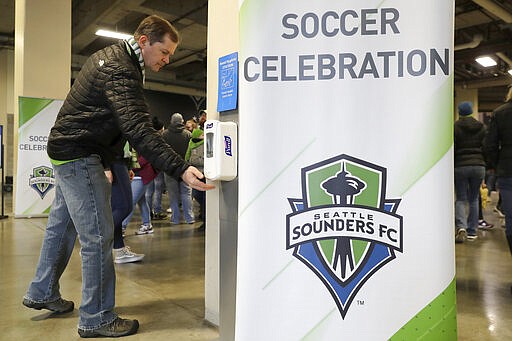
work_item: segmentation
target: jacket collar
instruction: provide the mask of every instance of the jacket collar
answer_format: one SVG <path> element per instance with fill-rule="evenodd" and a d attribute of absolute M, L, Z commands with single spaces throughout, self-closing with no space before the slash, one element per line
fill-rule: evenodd
<path fill-rule="evenodd" d="M 127 40 L 124 40 L 125 46 L 127 50 L 128 53 L 137 59 L 138 62 L 140 67 L 143 78 L 143 83 L 145 80 L 145 66 L 144 61 L 140 47 L 133 37 L 132 37 Z"/>

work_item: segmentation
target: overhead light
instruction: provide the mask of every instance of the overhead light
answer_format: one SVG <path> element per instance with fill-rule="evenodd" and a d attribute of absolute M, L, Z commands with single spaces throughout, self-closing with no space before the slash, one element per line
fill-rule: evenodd
<path fill-rule="evenodd" d="M 512 74 L 512 69 L 509 69 L 508 72 L 511 76 Z"/>
<path fill-rule="evenodd" d="M 488 67 L 497 65 L 497 62 L 493 59 L 490 57 L 486 56 L 484 57 L 480 57 L 475 59 L 479 64 L 485 67 Z"/>
<path fill-rule="evenodd" d="M 101 36 L 119 39 L 128 39 L 132 37 L 133 37 L 133 35 L 120 32 L 116 32 L 107 30 L 99 29 L 101 30 L 97 30 L 95 34 L 99 36 Z"/>

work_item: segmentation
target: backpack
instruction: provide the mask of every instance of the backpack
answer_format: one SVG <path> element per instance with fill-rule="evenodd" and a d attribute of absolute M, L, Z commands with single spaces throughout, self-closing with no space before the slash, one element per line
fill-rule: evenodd
<path fill-rule="evenodd" d="M 204 164 L 204 143 L 201 143 L 200 145 L 193 149 L 192 148 L 190 154 L 189 163 L 193 166 L 199 168 L 203 168 Z"/>

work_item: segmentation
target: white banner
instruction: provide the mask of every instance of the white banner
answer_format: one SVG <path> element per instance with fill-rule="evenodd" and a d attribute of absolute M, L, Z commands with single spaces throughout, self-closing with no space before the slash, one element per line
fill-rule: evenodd
<path fill-rule="evenodd" d="M 43 99 L 39 98 L 19 97 L 18 155 L 15 212 L 15 217 L 26 217 L 47 216 L 49 212 L 54 196 L 55 179 L 52 166 L 46 151 L 48 137 L 50 130 L 63 103 L 63 100 Z"/>
<path fill-rule="evenodd" d="M 240 0 L 240 14 L 239 189 L 239 208 L 236 340 L 415 340 L 421 338 L 436 340 L 456 340 L 456 326 L 453 221 L 452 99 L 453 93 L 453 0 L 349 0 L 345 1 L 265 0 Z"/>

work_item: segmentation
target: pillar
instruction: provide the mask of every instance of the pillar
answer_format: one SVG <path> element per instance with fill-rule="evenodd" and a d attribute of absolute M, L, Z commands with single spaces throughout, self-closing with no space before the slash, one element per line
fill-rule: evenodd
<path fill-rule="evenodd" d="M 12 136 L 12 132 L 9 128 L 8 121 L 8 115 L 13 115 L 14 111 L 14 106 L 13 101 L 14 97 L 13 93 L 14 85 L 13 81 L 14 73 L 14 54 L 12 49 L 4 49 L 0 49 L 0 123 L 3 127 L 4 160 L 4 167 L 2 176 L 13 175 L 12 162 L 8 152 L 12 150 L 12 142 L 7 136 Z"/>
<path fill-rule="evenodd" d="M 221 340 L 232 340 L 234 336 L 235 283 L 236 277 L 236 242 L 237 198 L 238 184 L 236 180 L 229 183 L 221 182 L 216 183 L 216 189 L 207 192 L 207 219 L 205 261 L 205 319 L 211 323 L 220 326 Z M 208 119 L 216 119 L 237 121 L 238 112 L 232 112 L 228 118 L 225 114 L 220 115 L 217 111 L 218 61 L 219 57 L 238 51 L 238 2 L 234 0 L 210 0 L 208 8 L 208 30 L 207 103 Z"/>
<path fill-rule="evenodd" d="M 19 121 L 18 100 L 19 96 L 55 99 L 64 99 L 70 87 L 71 71 L 71 0 L 49 0 L 45 1 L 33 0 L 15 0 L 15 40 L 14 63 L 14 146 L 17 146 Z M 17 165 L 17 148 L 14 148 L 13 163 Z M 13 183 L 16 187 L 16 176 Z"/>

